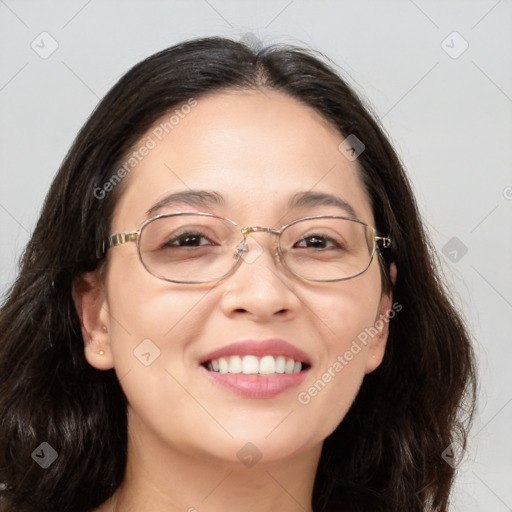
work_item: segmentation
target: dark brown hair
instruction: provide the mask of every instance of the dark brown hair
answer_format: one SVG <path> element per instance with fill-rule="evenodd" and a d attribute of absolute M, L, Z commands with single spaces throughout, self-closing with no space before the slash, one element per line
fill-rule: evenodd
<path fill-rule="evenodd" d="M 95 191 L 109 180 L 135 143 L 164 114 L 185 101 L 224 89 L 248 89 L 269 88 L 281 91 L 316 110 L 339 129 L 341 136 L 354 135 L 365 144 L 365 150 L 358 158 L 359 170 L 370 197 L 378 232 L 392 236 L 392 247 L 383 252 L 385 272 L 394 260 L 399 271 L 392 296 L 403 308 L 390 323 L 388 344 L 382 366 L 365 377 L 358 396 L 342 423 L 325 441 L 314 488 L 313 503 L 314 511 L 446 512 L 455 469 L 442 458 L 443 451 L 456 441 L 462 450 L 474 408 L 475 382 L 474 358 L 468 332 L 440 277 L 433 249 L 424 231 L 411 188 L 397 156 L 372 113 L 332 67 L 313 51 L 280 44 L 256 50 L 229 39 L 213 37 L 187 41 L 153 55 L 128 71 L 102 100 L 76 138 L 50 188 L 38 222 L 21 260 L 18 277 L 4 298 L 0 313 L 0 476 L 3 512 L 86 512 L 102 504 L 120 485 L 125 471 L 127 440 L 126 399 L 113 370 L 99 371 L 86 362 L 80 324 L 71 295 L 72 284 L 80 274 L 99 268 L 103 260 L 97 249 L 110 231 L 110 222 L 121 187 L 99 200 Z M 48 442 L 58 453 L 57 461 L 44 470 L 30 456 L 41 442 Z"/>

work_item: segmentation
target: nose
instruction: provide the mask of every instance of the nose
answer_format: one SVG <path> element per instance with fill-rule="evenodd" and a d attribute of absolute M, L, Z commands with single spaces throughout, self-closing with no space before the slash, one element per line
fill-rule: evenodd
<path fill-rule="evenodd" d="M 301 302 L 295 291 L 298 284 L 280 261 L 277 253 L 275 237 L 263 233 L 247 235 L 245 249 L 242 254 L 241 259 L 234 273 L 224 280 L 225 291 L 222 296 L 221 306 L 225 314 L 229 316 L 244 314 L 257 321 L 268 321 L 278 315 L 281 319 L 289 319 L 295 316 L 299 309 Z"/>

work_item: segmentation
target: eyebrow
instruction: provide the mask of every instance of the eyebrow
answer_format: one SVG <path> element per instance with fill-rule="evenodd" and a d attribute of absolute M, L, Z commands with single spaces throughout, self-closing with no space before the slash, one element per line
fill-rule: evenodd
<path fill-rule="evenodd" d="M 213 207 L 225 206 L 225 201 L 222 195 L 215 191 L 201 190 L 188 190 L 179 192 L 173 193 L 165 197 L 150 208 L 146 213 L 149 217 L 153 214 L 164 207 L 173 205 L 177 206 L 181 205 L 207 209 Z"/>
<path fill-rule="evenodd" d="M 290 209 L 294 209 L 303 207 L 326 206 L 332 206 L 343 210 L 353 217 L 356 217 L 356 213 L 352 205 L 340 197 L 330 194 L 319 192 L 308 191 L 295 194 L 289 201 L 288 206 Z"/>
<path fill-rule="evenodd" d="M 225 206 L 226 202 L 223 196 L 219 192 L 208 190 L 187 190 L 173 193 L 165 197 L 150 208 L 146 213 L 148 217 L 165 207 L 170 206 L 187 206 L 206 209 L 217 207 Z M 351 216 L 356 217 L 355 209 L 345 200 L 335 195 L 319 192 L 306 191 L 295 194 L 289 201 L 287 207 L 291 210 L 300 208 L 320 206 L 333 206 L 343 210 Z"/>

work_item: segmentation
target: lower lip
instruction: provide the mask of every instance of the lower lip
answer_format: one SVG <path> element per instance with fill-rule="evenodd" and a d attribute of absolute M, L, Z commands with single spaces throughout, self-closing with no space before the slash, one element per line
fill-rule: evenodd
<path fill-rule="evenodd" d="M 309 369 L 307 369 L 295 374 L 275 374 L 270 376 L 248 375 L 242 373 L 236 374 L 213 372 L 201 367 L 202 371 L 206 372 L 208 378 L 216 384 L 220 385 L 234 393 L 245 397 L 254 398 L 271 398 L 297 386 L 305 379 Z"/>

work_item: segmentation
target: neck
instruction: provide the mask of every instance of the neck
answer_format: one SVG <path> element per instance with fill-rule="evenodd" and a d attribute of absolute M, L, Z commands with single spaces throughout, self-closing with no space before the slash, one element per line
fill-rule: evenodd
<path fill-rule="evenodd" d="M 258 512 L 310 512 L 314 481 L 322 445 L 295 454 L 280 460 L 265 462 L 265 457 L 249 468 L 239 462 L 219 460 L 188 451 L 186 447 L 170 446 L 146 430 L 143 434 L 137 429 L 129 428 L 127 468 L 123 482 L 109 503 L 108 512 L 224 512 L 228 510 L 253 510 L 257 507 Z"/>

